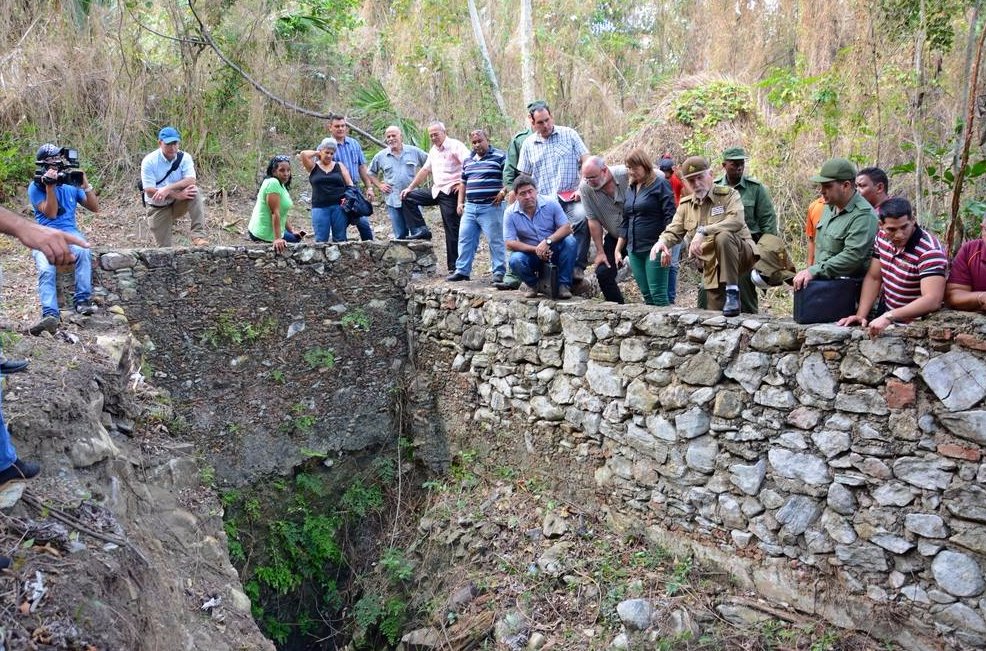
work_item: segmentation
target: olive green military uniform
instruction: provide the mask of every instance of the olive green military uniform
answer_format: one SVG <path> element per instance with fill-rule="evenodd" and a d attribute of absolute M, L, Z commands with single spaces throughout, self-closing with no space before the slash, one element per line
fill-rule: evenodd
<path fill-rule="evenodd" d="M 503 173 L 503 184 L 509 191 L 512 190 L 512 185 L 519 173 L 517 166 L 519 160 L 520 150 L 524 141 L 534 132 L 530 127 L 525 130 L 516 133 L 511 140 L 507 149 L 507 155 Z M 501 285 L 504 288 L 516 288 L 520 286 L 521 282 L 519 277 L 514 274 L 509 265 L 507 265 L 507 269 Z"/>
<path fill-rule="evenodd" d="M 725 299 L 724 285 L 737 284 L 741 275 L 749 272 L 758 259 L 758 250 L 745 220 L 742 199 L 737 191 L 728 187 L 714 186 L 704 200 L 698 200 L 693 194 L 682 198 L 672 221 L 665 229 L 659 240 L 669 248 L 688 237 L 692 237 L 701 225 L 706 231 L 699 258 L 703 261 L 703 287 L 708 295 L 708 309 L 722 309 Z"/>
<path fill-rule="evenodd" d="M 755 242 L 764 234 L 777 235 L 777 217 L 767 188 L 760 182 L 744 175 L 734 188 L 739 192 L 743 203 L 745 220 Z M 741 306 L 741 311 L 745 313 L 757 313 L 759 309 L 758 294 L 755 286 L 750 278 L 750 274 L 746 272 L 741 277 L 739 282 Z M 729 187 L 724 174 L 713 181 L 718 185 Z M 700 291 L 698 302 L 698 306 L 704 309 L 704 297 Z"/>
<path fill-rule="evenodd" d="M 864 276 L 870 264 L 874 243 L 878 228 L 878 219 L 871 205 L 857 191 L 841 211 L 831 205 L 827 206 L 818 227 L 816 238 L 816 263 L 808 269 L 815 278 L 834 278 L 842 276 Z"/>

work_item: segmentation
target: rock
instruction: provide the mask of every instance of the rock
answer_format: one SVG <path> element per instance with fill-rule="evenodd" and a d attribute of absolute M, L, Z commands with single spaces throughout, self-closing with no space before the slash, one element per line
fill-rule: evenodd
<path fill-rule="evenodd" d="M 837 513 L 848 516 L 853 514 L 856 510 L 857 506 L 857 502 L 852 492 L 842 484 L 834 482 L 830 485 L 827 497 L 827 506 Z"/>
<path fill-rule="evenodd" d="M 564 410 L 547 396 L 535 396 L 530 399 L 530 405 L 532 410 L 539 419 L 556 422 L 564 420 L 565 414 Z"/>
<path fill-rule="evenodd" d="M 817 352 L 805 358 L 800 369 L 797 371 L 796 378 L 798 385 L 806 392 L 820 398 L 829 400 L 835 398 L 837 385 L 822 355 Z"/>
<path fill-rule="evenodd" d="M 802 430 L 813 430 L 817 425 L 820 420 L 821 416 L 819 412 L 813 409 L 801 406 L 789 413 L 786 422 Z"/>
<path fill-rule="evenodd" d="M 930 605 L 931 601 L 928 596 L 928 593 L 920 585 L 912 584 L 901 589 L 901 594 L 910 600 L 922 604 Z"/>
<path fill-rule="evenodd" d="M 462 343 L 465 348 L 469 350 L 482 350 L 485 339 L 485 328 L 478 326 L 471 326 L 464 331 L 462 337 Z"/>
<path fill-rule="evenodd" d="M 462 612 L 480 593 L 478 588 L 471 580 L 465 584 L 460 586 L 454 590 L 448 601 L 447 607 L 450 612 Z"/>
<path fill-rule="evenodd" d="M 843 545 L 850 545 L 858 539 L 858 535 L 847 519 L 837 515 L 834 511 L 826 510 L 823 514 L 820 521 L 821 525 L 832 539 Z"/>
<path fill-rule="evenodd" d="M 944 469 L 941 460 L 935 458 L 927 459 L 916 457 L 904 457 L 896 460 L 893 465 L 894 476 L 917 487 L 930 490 L 945 490 L 949 485 L 953 475 Z"/>
<path fill-rule="evenodd" d="M 8 482 L 0 487 L 0 509 L 7 509 L 13 507 L 21 498 L 28 482 L 20 481 Z"/>
<path fill-rule="evenodd" d="M 881 548 L 869 543 L 859 543 L 851 546 L 843 545 L 837 545 L 835 549 L 836 557 L 844 564 L 858 568 L 863 571 L 886 572 L 888 568 L 885 553 Z"/>
<path fill-rule="evenodd" d="M 812 434 L 811 438 L 816 446 L 827 458 L 831 458 L 843 452 L 849 450 L 851 444 L 849 433 L 840 431 L 820 431 Z"/>
<path fill-rule="evenodd" d="M 860 341 L 859 347 L 861 354 L 874 363 L 912 364 L 914 358 L 908 352 L 907 347 L 903 339 L 896 337 L 879 337 L 874 339 L 865 339 Z"/>
<path fill-rule="evenodd" d="M 251 613 L 251 602 L 244 592 L 230 584 L 227 588 L 227 600 L 233 610 L 241 614 L 248 615 Z"/>
<path fill-rule="evenodd" d="M 652 414 L 646 418 L 647 429 L 653 436 L 662 441 L 673 442 L 677 441 L 677 431 L 675 426 L 662 416 L 658 414 Z"/>
<path fill-rule="evenodd" d="M 88 467 L 106 459 L 119 457 L 120 452 L 106 430 L 102 425 L 98 424 L 93 429 L 94 437 L 78 439 L 73 442 L 69 451 L 69 455 L 74 467 L 79 468 Z"/>
<path fill-rule="evenodd" d="M 646 360 L 649 354 L 648 341 L 645 339 L 637 337 L 633 338 L 625 339 L 620 342 L 620 359 L 625 362 L 640 362 Z"/>
<path fill-rule="evenodd" d="M 617 612 L 621 621 L 628 631 L 642 631 L 646 630 L 650 627 L 651 619 L 653 612 L 653 607 L 649 601 L 645 599 L 631 599 L 620 602 L 617 606 Z"/>
<path fill-rule="evenodd" d="M 954 435 L 986 447 L 986 411 L 982 410 L 951 413 L 946 413 L 939 415 L 939 421 Z"/>
<path fill-rule="evenodd" d="M 772 323 L 760 328 L 751 339 L 750 346 L 755 349 L 766 352 L 777 352 L 798 350 L 801 346 L 800 333 L 799 327 L 793 324 L 783 325 L 776 323 Z"/>
<path fill-rule="evenodd" d="M 528 642 L 525 648 L 528 651 L 536 651 L 545 647 L 547 639 L 544 635 L 538 632 L 532 633 Z"/>
<path fill-rule="evenodd" d="M 742 605 L 724 603 L 716 606 L 716 610 L 723 619 L 732 624 L 741 627 L 746 627 L 755 626 L 771 619 L 771 617 L 761 611 Z"/>
<path fill-rule="evenodd" d="M 945 550 L 937 555 L 931 565 L 931 570 L 936 582 L 941 589 L 952 595 L 959 597 L 974 597 L 982 593 L 986 587 L 982 571 L 975 559 L 966 554 Z"/>
<path fill-rule="evenodd" d="M 700 408 L 696 407 L 688 411 L 675 417 L 675 423 L 676 431 L 686 439 L 697 437 L 709 432 L 711 420 L 708 414 Z"/>
<path fill-rule="evenodd" d="M 944 538 L 948 536 L 948 530 L 941 517 L 933 514 L 915 513 L 905 514 L 904 527 L 906 531 L 928 538 Z"/>
<path fill-rule="evenodd" d="M 870 541 L 882 548 L 899 555 L 905 553 L 914 548 L 914 544 L 901 537 L 888 534 L 878 534 L 871 537 Z"/>
<path fill-rule="evenodd" d="M 789 479 L 797 479 L 809 484 L 819 485 L 828 483 L 831 479 L 828 467 L 822 459 L 811 455 L 791 452 L 781 448 L 774 448 L 767 453 L 771 465 L 778 474 Z"/>
<path fill-rule="evenodd" d="M 738 382 L 748 393 L 753 394 L 760 386 L 770 367 L 770 356 L 763 353 L 753 352 L 746 352 L 741 354 L 724 370 L 724 375 Z"/>
<path fill-rule="evenodd" d="M 595 336 L 592 326 L 592 322 L 586 321 L 573 314 L 566 313 L 561 315 L 561 322 L 562 332 L 566 345 L 570 342 L 585 344 L 591 344 L 595 343 Z"/>
<path fill-rule="evenodd" d="M 544 573 L 554 577 L 560 576 L 567 570 L 569 552 L 572 546 L 571 542 L 558 542 L 551 546 L 537 561 L 537 565 Z"/>
<path fill-rule="evenodd" d="M 805 336 L 805 346 L 816 346 L 828 344 L 837 344 L 846 341 L 851 335 L 851 330 L 834 324 L 824 324 L 814 325 L 806 329 Z"/>
<path fill-rule="evenodd" d="M 629 637 L 623 633 L 619 633 L 612 641 L 609 648 L 615 651 L 630 651 L 630 644 Z"/>
<path fill-rule="evenodd" d="M 526 616 L 515 610 L 505 612 L 494 624 L 494 636 L 499 645 L 509 649 L 520 649 L 526 644 L 529 638 L 529 629 Z M 445 646 L 444 639 L 442 645 Z"/>
<path fill-rule="evenodd" d="M 671 634 L 681 639 L 685 639 L 698 638 L 701 632 L 700 627 L 693 620 L 689 612 L 683 608 L 678 608 L 671 612 L 668 625 Z"/>
<path fill-rule="evenodd" d="M 818 518 L 822 511 L 821 507 L 817 501 L 802 495 L 792 495 L 782 508 L 778 510 L 775 516 L 777 521 L 782 524 L 788 533 L 796 536 L 804 533 L 811 524 Z"/>
<path fill-rule="evenodd" d="M 913 489 L 900 482 L 895 481 L 891 481 L 880 485 L 872 492 L 873 497 L 880 506 L 896 506 L 900 507 L 908 505 L 916 498 Z"/>
<path fill-rule="evenodd" d="M 731 495 L 727 494 L 720 494 L 718 497 L 718 514 L 723 526 L 733 530 L 741 530 L 746 528 L 747 521 L 745 516 L 742 511 L 740 503 Z"/>
<path fill-rule="evenodd" d="M 706 474 L 712 473 L 715 469 L 715 463 L 719 448 L 716 439 L 710 436 L 703 436 L 692 441 L 689 445 L 685 455 L 686 464 L 693 469 Z"/>
<path fill-rule="evenodd" d="M 541 340 L 541 333 L 540 328 L 535 324 L 527 321 L 519 320 L 514 321 L 514 337 L 518 345 L 535 345 Z"/>
<path fill-rule="evenodd" d="M 116 271 L 122 269 L 133 268 L 137 263 L 137 258 L 130 254 L 114 252 L 107 252 L 100 255 L 99 262 L 101 268 L 108 271 Z"/>
<path fill-rule="evenodd" d="M 732 419 L 741 415 L 745 402 L 745 396 L 739 392 L 735 391 L 721 390 L 716 393 L 713 408 L 713 415 L 720 418 L 727 419 Z"/>
<path fill-rule="evenodd" d="M 747 495 L 755 495 L 759 492 L 765 478 L 766 472 L 766 463 L 762 458 L 753 465 L 736 464 L 729 466 L 730 478 L 730 482 L 736 486 Z"/>
<path fill-rule="evenodd" d="M 949 542 L 953 543 L 980 555 L 986 556 L 986 527 L 979 526 L 968 524 L 964 524 L 959 521 L 953 521 L 953 525 L 956 530 L 954 534 L 949 538 Z"/>
<path fill-rule="evenodd" d="M 880 382 L 886 375 L 885 371 L 864 357 L 849 352 L 843 359 L 839 368 L 841 376 L 843 381 L 852 382 L 857 382 L 868 385 L 874 385 Z"/>
<path fill-rule="evenodd" d="M 587 364 L 585 375 L 591 389 L 595 392 L 604 396 L 615 397 L 623 397 L 625 394 L 622 375 L 613 366 L 601 364 L 591 360 Z"/>
<path fill-rule="evenodd" d="M 947 490 L 944 494 L 945 505 L 949 512 L 962 519 L 986 523 L 986 488 L 974 484 L 970 484 Z"/>
<path fill-rule="evenodd" d="M 568 528 L 566 518 L 554 511 L 551 511 L 546 514 L 542 527 L 542 532 L 545 538 L 552 539 L 561 537 L 567 532 Z"/>
<path fill-rule="evenodd" d="M 885 398 L 878 390 L 870 388 L 858 388 L 858 385 L 848 385 L 850 389 L 846 389 L 847 385 L 843 385 L 840 393 L 836 396 L 834 406 L 838 410 L 861 414 L 878 415 L 882 416 L 890 413 Z"/>
<path fill-rule="evenodd" d="M 781 387 L 769 387 L 762 387 L 754 393 L 754 402 L 761 405 L 778 409 L 787 410 L 793 409 L 798 403 L 794 393 L 788 389 Z"/>
<path fill-rule="evenodd" d="M 942 610 L 935 618 L 936 623 L 954 630 L 957 638 L 969 645 L 979 648 L 986 646 L 986 623 L 976 611 L 963 603 L 955 603 Z"/>
<path fill-rule="evenodd" d="M 723 372 L 717 360 L 709 353 L 703 351 L 688 358 L 679 367 L 677 373 L 680 380 L 686 384 L 702 386 L 713 386 L 717 384 Z"/>
<path fill-rule="evenodd" d="M 653 411 L 658 402 L 658 396 L 650 391 L 648 383 L 638 378 L 630 382 L 626 390 L 626 403 L 627 408 L 644 413 L 649 413 Z"/>
<path fill-rule="evenodd" d="M 572 344 L 565 344 L 564 349 L 563 363 L 562 368 L 566 374 L 578 377 L 585 375 L 587 371 L 587 363 L 589 359 L 589 348 Z"/>
<path fill-rule="evenodd" d="M 969 409 L 986 397 L 986 363 L 965 350 L 952 350 L 927 362 L 921 370 L 921 375 L 925 382 L 949 411 L 956 412 Z"/>

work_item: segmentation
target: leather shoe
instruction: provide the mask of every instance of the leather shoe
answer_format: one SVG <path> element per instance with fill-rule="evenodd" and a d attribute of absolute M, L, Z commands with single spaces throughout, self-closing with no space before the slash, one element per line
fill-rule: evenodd
<path fill-rule="evenodd" d="M 493 285 L 494 288 L 501 291 L 511 290 L 515 290 L 520 287 L 520 283 L 498 282 L 494 282 Z"/>
<path fill-rule="evenodd" d="M 6 556 L 0 556 L 0 570 L 9 568 L 12 564 L 12 559 Z"/>
<path fill-rule="evenodd" d="M 465 281 L 469 281 L 470 277 L 466 275 L 462 274 L 458 272 L 454 272 L 446 277 L 446 281 L 453 282 Z"/>
<path fill-rule="evenodd" d="M 0 484 L 4 484 L 10 481 L 30 479 L 40 473 L 40 466 L 36 463 L 20 460 L 18 459 L 8 468 L 0 472 Z"/>
<path fill-rule="evenodd" d="M 491 284 L 495 285 L 503 283 L 503 274 L 495 273 L 494 273 L 491 280 Z"/>
<path fill-rule="evenodd" d="M 740 313 L 740 301 L 738 288 L 727 288 L 725 301 L 723 309 L 723 315 L 729 317 L 738 316 Z"/>
<path fill-rule="evenodd" d="M 432 240 L 432 233 L 427 229 L 422 229 L 418 231 L 410 233 L 406 239 L 413 240 Z"/>
<path fill-rule="evenodd" d="M 527 286 L 524 290 L 524 294 L 523 294 L 525 298 L 536 298 L 538 295 L 538 290 L 534 287 Z"/>
<path fill-rule="evenodd" d="M 560 284 L 558 288 L 557 295 L 558 299 L 564 300 L 572 298 L 572 294 L 571 290 L 569 286 L 564 284 Z"/>
<path fill-rule="evenodd" d="M 24 359 L 19 360 L 5 359 L 0 364 L 0 375 L 5 375 L 24 371 L 28 365 L 28 360 Z"/>

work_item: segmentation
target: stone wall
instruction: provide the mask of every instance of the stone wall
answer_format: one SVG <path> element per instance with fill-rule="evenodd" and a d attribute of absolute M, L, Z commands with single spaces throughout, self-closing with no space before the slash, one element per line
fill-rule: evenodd
<path fill-rule="evenodd" d="M 435 259 L 428 243 L 395 242 L 297 246 L 277 255 L 267 246 L 218 247 L 214 249 L 153 249 L 102 253 L 94 266 L 97 289 L 106 304 L 125 315 L 135 336 L 143 344 L 144 374 L 157 386 L 167 390 L 179 417 L 167 425 L 173 434 L 189 434 L 222 484 L 243 485 L 269 473 L 288 472 L 311 453 L 338 454 L 393 443 L 396 430 L 393 406 L 403 384 L 403 360 L 407 359 L 405 284 L 434 270 Z"/>
<path fill-rule="evenodd" d="M 419 366 L 439 396 L 438 409 L 464 445 L 482 445 L 484 423 L 515 436 L 518 451 L 588 508 L 606 509 L 613 523 L 718 564 L 761 596 L 901 644 L 906 648 L 979 647 L 986 643 L 986 464 L 981 460 L 986 440 L 986 319 L 947 313 L 871 341 L 855 330 L 826 325 L 808 327 L 769 317 L 727 319 L 711 312 L 588 303 L 500 299 L 440 286 L 416 288 L 409 305 Z"/>

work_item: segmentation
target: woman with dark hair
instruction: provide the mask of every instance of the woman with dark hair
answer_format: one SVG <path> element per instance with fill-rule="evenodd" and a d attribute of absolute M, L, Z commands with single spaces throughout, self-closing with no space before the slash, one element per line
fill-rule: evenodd
<path fill-rule="evenodd" d="M 619 266 L 623 263 L 621 252 L 626 245 L 626 255 L 634 277 L 647 305 L 668 306 L 668 268 L 661 265 L 660 260 L 650 260 L 650 250 L 674 215 L 675 209 L 673 194 L 669 183 L 656 174 L 651 158 L 639 148 L 630 152 L 625 161 L 628 173 L 629 185 L 625 196 L 623 222 L 616 249 L 616 261 Z"/>
<path fill-rule="evenodd" d="M 292 177 L 290 156 L 279 155 L 272 158 L 267 167 L 264 180 L 261 185 L 248 228 L 248 235 L 251 240 L 272 243 L 276 252 L 284 251 L 287 243 L 297 243 L 305 236 L 304 231 L 294 233 L 287 224 L 287 214 L 294 203 L 288 192 Z"/>
<path fill-rule="evenodd" d="M 299 157 L 304 167 L 309 173 L 309 180 L 312 186 L 312 221 L 316 242 L 327 242 L 331 238 L 337 242 L 347 241 L 346 230 L 348 226 L 348 220 L 340 205 L 348 186 L 352 186 L 353 182 L 345 166 L 334 160 L 337 148 L 337 143 L 334 138 L 328 137 L 321 141 L 316 150 L 307 150 L 300 152 Z"/>

